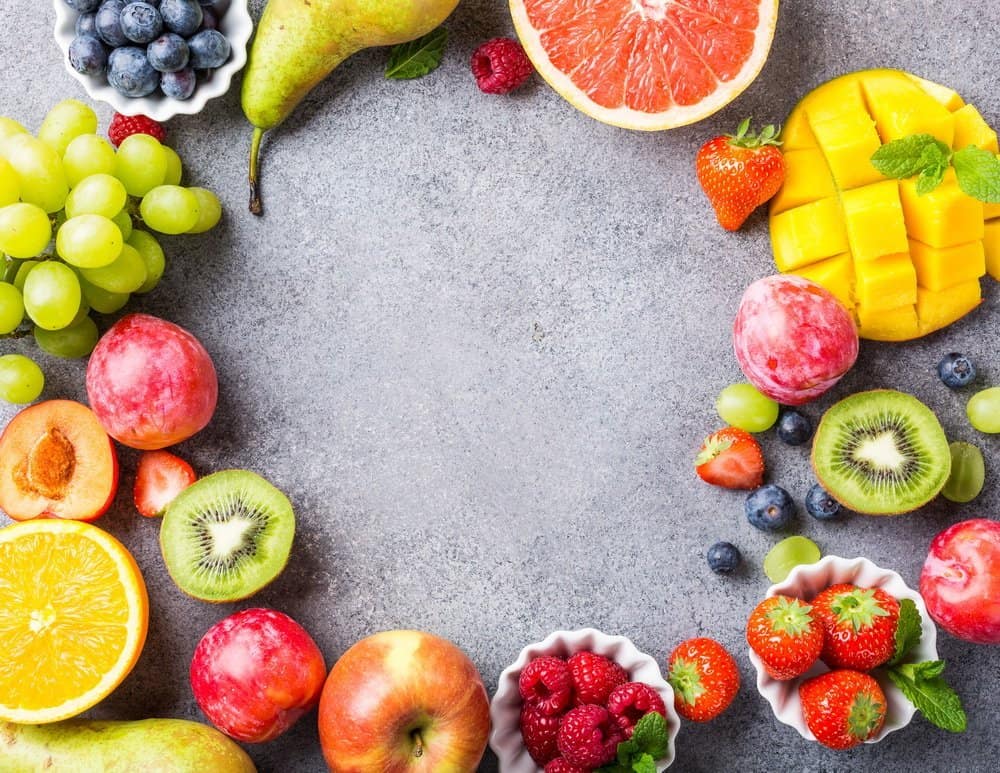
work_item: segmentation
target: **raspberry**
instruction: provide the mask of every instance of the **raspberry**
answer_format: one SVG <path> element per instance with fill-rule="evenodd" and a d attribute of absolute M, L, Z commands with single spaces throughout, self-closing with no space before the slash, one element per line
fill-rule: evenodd
<path fill-rule="evenodd" d="M 142 115 L 128 116 L 115 112 L 108 129 L 108 137 L 117 148 L 125 138 L 134 134 L 147 134 L 155 138 L 162 143 L 165 139 L 166 134 L 162 125 L 152 119 Z"/>
<path fill-rule="evenodd" d="M 509 38 L 494 38 L 480 45 L 474 52 L 471 59 L 471 70 L 481 91 L 491 94 L 505 94 L 522 85 L 533 72 L 533 67 L 524 50 L 519 43 Z"/>
<path fill-rule="evenodd" d="M 588 773 L 588 769 L 575 766 L 568 763 L 563 757 L 558 757 L 545 765 L 544 769 L 544 773 Z"/>
<path fill-rule="evenodd" d="M 572 698 L 572 679 L 565 661 L 556 657 L 539 657 L 528 663 L 522 671 L 519 678 L 519 689 L 521 697 L 527 704 L 535 707 L 544 715 L 557 715 L 569 708 Z"/>
<path fill-rule="evenodd" d="M 525 746 L 533 760 L 541 766 L 558 756 L 557 735 L 560 724 L 560 717 L 548 715 L 541 712 L 535 707 L 526 705 L 522 707 L 520 718 L 520 729 Z"/>
<path fill-rule="evenodd" d="M 573 709 L 563 716 L 557 735 L 557 743 L 558 749 L 565 761 L 573 765 L 590 769 L 600 767 L 616 758 L 618 743 L 624 740 L 624 735 L 614 718 L 605 708 L 595 705 L 585 705 Z"/>
<path fill-rule="evenodd" d="M 635 682 L 629 682 L 615 688 L 609 696 L 607 702 L 607 708 L 625 734 L 626 738 L 630 738 L 635 726 L 644 715 L 651 712 L 656 712 L 666 717 L 666 708 L 661 696 L 651 687 L 647 684 Z"/>
<path fill-rule="evenodd" d="M 574 705 L 578 706 L 590 704 L 604 706 L 610 694 L 614 688 L 629 681 L 628 676 L 623 668 L 606 657 L 583 651 L 575 654 L 568 659 L 567 664 L 571 674 L 575 696 Z"/>

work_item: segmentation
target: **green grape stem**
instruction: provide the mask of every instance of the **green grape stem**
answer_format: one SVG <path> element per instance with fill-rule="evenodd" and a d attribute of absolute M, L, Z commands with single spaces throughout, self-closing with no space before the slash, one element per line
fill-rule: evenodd
<path fill-rule="evenodd" d="M 249 182 L 250 190 L 249 211 L 253 214 L 259 216 L 262 214 L 262 205 L 259 187 L 259 157 L 261 142 L 264 134 L 264 130 L 256 126 L 253 133 L 250 151 L 249 168 Z"/>

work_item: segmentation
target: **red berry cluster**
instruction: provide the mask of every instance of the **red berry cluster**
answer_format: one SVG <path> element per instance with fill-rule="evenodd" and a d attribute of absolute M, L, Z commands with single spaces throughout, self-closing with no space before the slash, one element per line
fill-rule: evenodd
<path fill-rule="evenodd" d="M 666 717 L 665 705 L 659 694 L 649 685 L 629 681 L 629 675 L 621 666 L 606 657 L 582 650 L 567 659 L 551 656 L 536 657 L 521 671 L 519 689 L 522 700 L 520 727 L 525 746 L 534 761 L 548 773 L 587 773 L 616 759 L 618 743 L 629 739 L 637 722 L 646 714 L 655 711 Z"/>

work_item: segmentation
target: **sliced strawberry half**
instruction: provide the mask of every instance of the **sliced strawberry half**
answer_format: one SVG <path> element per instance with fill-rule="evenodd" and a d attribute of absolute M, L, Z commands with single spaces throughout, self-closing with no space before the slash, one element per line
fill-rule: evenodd
<path fill-rule="evenodd" d="M 195 482 L 197 476 L 189 463 L 172 453 L 162 450 L 142 452 L 139 460 L 133 494 L 135 505 L 141 515 L 148 517 L 161 516 L 166 508 L 180 492 Z"/>
<path fill-rule="evenodd" d="M 765 467 L 762 451 L 757 441 L 750 433 L 735 427 L 727 427 L 708 436 L 703 443 L 695 461 L 696 472 L 702 479 L 711 484 L 725 488 L 751 490 L 762 486 Z"/>

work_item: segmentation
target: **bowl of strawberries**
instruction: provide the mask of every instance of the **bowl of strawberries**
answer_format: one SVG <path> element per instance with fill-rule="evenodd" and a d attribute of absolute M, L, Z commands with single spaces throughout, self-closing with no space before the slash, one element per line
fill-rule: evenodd
<path fill-rule="evenodd" d="M 795 567 L 784 581 L 770 587 L 764 600 L 751 612 L 746 631 L 750 659 L 757 672 L 757 690 L 767 700 L 778 720 L 796 729 L 802 736 L 834 749 L 847 749 L 863 743 L 875 743 L 908 724 L 918 708 L 932 724 L 956 732 L 965 728 L 965 716 L 957 695 L 945 684 L 936 648 L 936 629 L 919 594 L 908 587 L 897 573 L 877 566 L 867 559 L 827 556 L 816 563 Z"/>
<path fill-rule="evenodd" d="M 653 764 L 658 772 L 666 769 L 674 759 L 674 740 L 681 723 L 674 707 L 674 691 L 664 679 L 655 659 L 637 649 L 630 640 L 590 628 L 574 631 L 556 631 L 543 640 L 523 647 L 516 660 L 501 673 L 491 707 L 492 728 L 490 743 L 504 773 L 587 773 L 624 760 L 629 771 L 634 763 Z"/>

